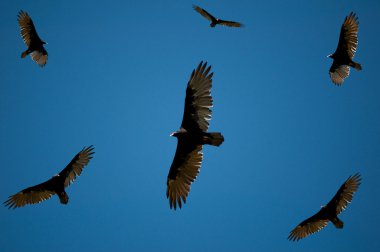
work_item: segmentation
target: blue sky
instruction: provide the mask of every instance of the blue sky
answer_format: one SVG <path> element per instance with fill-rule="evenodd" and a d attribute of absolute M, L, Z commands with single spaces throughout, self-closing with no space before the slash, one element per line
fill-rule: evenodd
<path fill-rule="evenodd" d="M 0 179 L 0 198 L 3 202 L 12 194 L 48 179 L 65 167 L 72 157 L 85 146 L 94 144 L 96 154 L 79 178 L 67 190 L 70 200 L 68 205 L 60 205 L 57 196 L 40 204 L 12 210 L 0 206 L 0 247 L 5 251 L 111 251 L 374 251 L 380 250 L 378 232 L 380 207 L 378 182 L 380 174 L 380 88 L 378 77 L 380 36 L 378 30 L 379 1 L 112 1 L 3 1 L 0 5 L 0 28 L 2 32 L 2 59 L 0 63 L 0 161 L 2 168 Z M 186 85 L 191 72 L 203 60 L 211 64 L 214 73 L 212 93 L 214 102 L 210 131 L 221 131 L 226 139 L 220 148 L 205 146 L 201 173 L 192 185 L 187 202 L 181 210 L 171 211 L 165 194 L 167 174 L 173 158 L 177 142 L 168 135 L 179 128 L 182 119 Z M 296 243 L 287 241 L 288 233 L 301 221 L 315 213 L 332 198 L 339 187 L 348 177 L 357 172 L 362 174 L 362 184 L 348 208 L 340 216 L 345 223 L 344 230 L 337 230 L 330 224 L 322 231 Z M 360 72 L 352 70 L 342 87 L 333 86 L 328 74 L 332 61 L 325 56 L 335 51 L 342 21 L 353 10 L 359 17 L 359 44 L 355 59 L 364 69 Z M 46 67 L 41 68 L 29 58 L 21 59 L 20 55 L 26 48 L 21 38 L 17 22 L 17 12 L 22 9 L 30 14 L 41 38 L 46 41 L 49 58 Z M 246 26 L 241 29 L 223 27 L 209 28 L 210 23 L 192 9 L 192 4 L 199 5 L 218 17 L 241 22 Z"/>

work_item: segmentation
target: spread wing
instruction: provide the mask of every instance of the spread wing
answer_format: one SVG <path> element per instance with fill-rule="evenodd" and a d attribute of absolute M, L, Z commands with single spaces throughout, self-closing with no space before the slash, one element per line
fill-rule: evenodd
<path fill-rule="evenodd" d="M 349 76 L 350 70 L 349 66 L 345 65 L 340 65 L 335 62 L 335 59 L 329 71 L 329 74 L 331 79 L 333 83 L 337 85 L 341 85 L 344 81 L 345 78 Z"/>
<path fill-rule="evenodd" d="M 198 145 L 194 146 L 181 138 L 178 138 L 178 142 L 176 151 L 173 162 L 170 168 L 167 180 L 167 189 L 166 194 L 170 204 L 170 208 L 177 209 L 177 203 L 180 209 L 182 206 L 182 201 L 186 204 L 186 198 L 190 190 L 191 183 L 195 180 L 199 172 L 202 161 L 203 156 L 202 151 L 202 145 Z"/>
<path fill-rule="evenodd" d="M 238 22 L 230 21 L 223 20 L 219 20 L 218 23 L 225 26 L 234 27 L 243 27 L 244 25 Z"/>
<path fill-rule="evenodd" d="M 18 15 L 18 20 L 19 26 L 21 30 L 21 35 L 23 39 L 25 44 L 29 47 L 32 44 L 41 44 L 42 42 L 37 33 L 34 25 L 32 20 L 28 14 L 27 12 L 21 11 L 20 11 Z"/>
<path fill-rule="evenodd" d="M 206 132 L 208 129 L 212 111 L 211 110 L 213 101 L 211 95 L 212 79 L 213 73 L 209 73 L 212 66 L 206 68 L 207 62 L 203 64 L 203 60 L 196 69 L 192 72 L 186 91 L 185 105 L 183 118 L 182 122 L 181 127 L 189 131 L 201 131 Z"/>
<path fill-rule="evenodd" d="M 39 203 L 50 198 L 51 196 L 55 194 L 54 190 L 55 186 L 54 184 L 56 180 L 51 179 L 47 181 L 42 183 L 35 186 L 30 187 L 23 190 L 14 195 L 10 196 L 4 203 L 8 208 L 12 208 L 15 209 L 15 208 L 24 206 L 28 204 L 34 204 Z"/>
<path fill-rule="evenodd" d="M 217 19 L 205 10 L 199 7 L 200 6 L 193 5 L 193 9 L 199 13 L 204 17 L 210 21 L 211 21 L 211 22 L 216 20 Z"/>
<path fill-rule="evenodd" d="M 341 28 L 340 36 L 337 49 L 336 50 L 336 54 L 342 55 L 348 54 L 348 57 L 349 56 L 351 60 L 354 56 L 356 52 L 358 43 L 358 37 L 357 37 L 359 25 L 358 18 L 355 13 L 351 12 L 345 19 L 343 24 Z"/>
<path fill-rule="evenodd" d="M 48 57 L 48 53 L 47 52 L 44 48 L 45 47 L 41 46 L 40 50 L 36 50 L 31 53 L 31 56 L 34 61 L 42 67 L 42 66 L 46 65 Z"/>
<path fill-rule="evenodd" d="M 332 209 L 336 209 L 336 213 L 337 215 L 341 213 L 348 205 L 352 201 L 353 197 L 353 195 L 358 189 L 361 183 L 361 178 L 359 172 L 354 175 L 349 177 L 345 182 L 339 189 L 334 197 L 330 201 L 327 205 L 328 208 Z"/>
<path fill-rule="evenodd" d="M 325 216 L 324 211 L 327 211 L 323 207 L 320 211 L 311 217 L 305 220 L 295 227 L 290 233 L 288 237 L 289 241 L 297 241 L 323 229 L 328 223 L 329 221 Z"/>
<path fill-rule="evenodd" d="M 76 178 L 78 175 L 79 177 L 82 172 L 83 168 L 87 165 L 92 157 L 94 148 L 91 144 L 91 146 L 83 148 L 71 161 L 59 174 L 59 176 L 61 176 L 65 178 L 64 186 L 66 187 L 70 185 Z"/>

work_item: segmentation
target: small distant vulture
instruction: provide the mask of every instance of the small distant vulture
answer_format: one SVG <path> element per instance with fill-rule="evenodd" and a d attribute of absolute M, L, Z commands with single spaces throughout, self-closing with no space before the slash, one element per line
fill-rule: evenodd
<path fill-rule="evenodd" d="M 231 27 L 243 27 L 243 24 L 236 22 L 232 21 L 228 21 L 219 19 L 216 18 L 205 10 L 199 7 L 200 6 L 193 5 L 194 10 L 201 14 L 204 17 L 210 21 L 211 21 L 210 27 L 214 27 L 218 24 Z"/>
<path fill-rule="evenodd" d="M 18 20 L 19 26 L 21 30 L 21 35 L 28 49 L 21 54 L 21 58 L 25 57 L 29 54 L 31 54 L 31 58 L 41 67 L 45 66 L 47 62 L 48 54 L 43 45 L 46 44 L 38 35 L 32 20 L 26 11 L 20 11 L 18 15 Z"/>
<path fill-rule="evenodd" d="M 180 209 L 182 206 L 182 201 L 186 204 L 186 198 L 190 190 L 190 185 L 196 178 L 199 172 L 203 157 L 202 148 L 204 144 L 216 146 L 220 146 L 224 140 L 224 138 L 221 133 L 208 133 L 209 121 L 211 117 L 213 102 L 211 95 L 212 77 L 214 73 L 210 73 L 211 65 L 206 69 L 207 64 L 202 61 L 197 68 L 192 73 L 187 86 L 186 92 L 185 105 L 182 123 L 180 129 L 176 132 L 172 133 L 171 136 L 177 137 L 178 141 L 175 156 L 169 171 L 167 181 L 167 189 L 166 194 L 170 204 L 170 208 L 177 209 L 177 203 Z"/>
<path fill-rule="evenodd" d="M 328 204 L 322 207 L 320 211 L 311 217 L 307 219 L 302 222 L 289 233 L 288 239 L 291 241 L 297 241 L 319 231 L 327 225 L 330 220 L 335 226 L 335 227 L 340 229 L 343 228 L 343 222 L 337 216 L 346 208 L 353 198 L 353 194 L 357 191 L 359 186 L 361 183 L 361 178 L 359 173 L 356 174 L 349 177 L 345 182 L 339 189 L 336 194 Z"/>
<path fill-rule="evenodd" d="M 69 199 L 67 194 L 64 189 L 71 184 L 82 172 L 83 168 L 87 165 L 92 157 L 94 147 L 90 146 L 82 149 L 71 161 L 60 173 L 54 176 L 49 180 L 37 185 L 27 188 L 8 198 L 8 200 L 4 202 L 5 206 L 15 209 L 15 208 L 24 206 L 27 204 L 34 204 L 39 203 L 50 198 L 52 195 L 57 194 L 62 204 L 67 204 Z"/>
<path fill-rule="evenodd" d="M 357 36 L 359 25 L 358 19 L 352 11 L 345 19 L 341 29 L 338 45 L 336 51 L 332 54 L 328 56 L 333 59 L 332 65 L 329 71 L 330 77 L 333 83 L 337 85 L 341 85 L 350 72 L 350 66 L 355 68 L 357 70 L 361 70 L 362 68 L 360 64 L 352 60 L 356 52 L 358 43 L 358 38 Z"/>

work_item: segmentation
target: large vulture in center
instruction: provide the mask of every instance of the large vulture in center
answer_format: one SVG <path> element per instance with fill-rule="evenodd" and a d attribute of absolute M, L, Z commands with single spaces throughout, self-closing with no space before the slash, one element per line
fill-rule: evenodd
<path fill-rule="evenodd" d="M 341 85 L 348 76 L 350 72 L 350 66 L 357 70 L 361 70 L 362 68 L 360 64 L 352 60 L 356 52 L 358 43 L 358 37 L 357 37 L 359 25 L 358 19 L 352 11 L 345 19 L 341 29 L 338 45 L 336 51 L 332 54 L 328 56 L 333 59 L 332 65 L 329 71 L 330 77 L 333 83 L 337 85 Z"/>
<path fill-rule="evenodd" d="M 183 203 L 186 203 L 186 198 L 190 190 L 191 183 L 195 180 L 199 172 L 203 156 L 202 151 L 203 144 L 218 146 L 225 140 L 221 133 L 208 133 L 209 121 L 211 118 L 211 110 L 213 103 L 211 95 L 212 77 L 214 73 L 210 73 L 211 66 L 207 67 L 207 63 L 201 62 L 195 71 L 194 69 L 187 84 L 184 113 L 182 123 L 180 129 L 176 132 L 172 133 L 171 136 L 177 137 L 178 141 L 175 156 L 169 171 L 167 182 L 167 189 L 166 194 L 170 204 L 170 208 L 177 209 L 177 203 L 180 209 Z"/>
<path fill-rule="evenodd" d="M 47 62 L 48 54 L 43 45 L 46 44 L 38 35 L 32 20 L 26 11 L 20 11 L 18 15 L 18 20 L 19 26 L 21 30 L 21 35 L 28 49 L 21 54 L 22 59 L 31 53 L 31 58 L 41 67 L 45 66 Z"/>
<path fill-rule="evenodd" d="M 193 6 L 194 10 L 210 21 L 211 21 L 210 26 L 210 27 L 214 27 L 218 24 L 231 27 L 243 27 L 243 24 L 236 22 L 232 21 L 228 21 L 216 18 L 205 10 L 198 6 L 194 5 Z"/>
<path fill-rule="evenodd" d="M 327 225 L 330 220 L 333 223 L 335 227 L 341 229 L 344 223 L 337 216 L 346 208 L 353 198 L 353 194 L 357 191 L 359 186 L 361 183 L 361 178 L 359 173 L 349 177 L 339 189 L 334 197 L 330 201 L 329 203 L 321 208 L 320 211 L 311 217 L 305 220 L 295 227 L 289 234 L 288 239 L 292 241 L 297 241 L 319 231 Z"/>
<path fill-rule="evenodd" d="M 52 195 L 57 194 L 62 204 L 67 204 L 69 199 L 68 195 L 65 191 L 65 188 L 71 184 L 82 172 L 83 168 L 87 165 L 92 157 L 93 151 L 94 150 L 93 146 L 89 146 L 82 149 L 60 173 L 54 176 L 50 179 L 42 183 L 25 189 L 21 191 L 16 194 L 9 197 L 7 201 L 3 203 L 10 208 L 15 208 L 24 206 L 27 204 L 34 204 L 39 203 L 50 198 Z"/>

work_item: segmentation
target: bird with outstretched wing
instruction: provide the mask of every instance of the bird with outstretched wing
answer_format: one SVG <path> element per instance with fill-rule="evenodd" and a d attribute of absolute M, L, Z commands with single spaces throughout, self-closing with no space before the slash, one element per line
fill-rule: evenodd
<path fill-rule="evenodd" d="M 54 176 L 50 179 L 42 183 L 25 189 L 9 197 L 4 203 L 4 204 L 10 208 L 16 208 L 24 206 L 28 204 L 36 204 L 48 199 L 55 194 L 59 197 L 61 204 L 67 204 L 69 199 L 68 195 L 65 191 L 65 188 L 71 184 L 76 178 L 76 177 L 81 175 L 83 169 L 89 162 L 92 158 L 94 147 L 90 146 L 82 149 L 60 173 Z"/>
<path fill-rule="evenodd" d="M 358 18 L 355 13 L 351 12 L 345 19 L 341 29 L 338 45 L 336 51 L 332 54 L 327 57 L 333 58 L 333 62 L 330 68 L 329 73 L 331 79 L 333 83 L 337 85 L 341 85 L 344 81 L 344 79 L 348 77 L 350 72 L 350 66 L 357 70 L 361 70 L 362 68 L 360 64 L 352 60 L 356 52 L 358 43 L 358 31 L 359 25 Z"/>
<path fill-rule="evenodd" d="M 219 19 L 216 18 L 208 12 L 200 7 L 195 5 L 193 5 L 193 9 L 210 21 L 211 21 L 210 25 L 211 27 L 215 27 L 217 24 L 226 26 L 231 27 L 243 27 L 243 24 L 234 21 L 230 21 Z"/>
<path fill-rule="evenodd" d="M 182 203 L 186 203 L 186 199 L 190 190 L 191 183 L 196 179 L 200 169 L 203 157 L 202 148 L 204 144 L 216 146 L 220 146 L 224 140 L 222 134 L 218 132 L 208 133 L 209 121 L 211 118 L 211 109 L 213 105 L 211 94 L 212 79 L 213 73 L 210 73 L 211 66 L 207 67 L 207 63 L 201 62 L 195 71 L 194 69 L 188 83 L 186 91 L 185 105 L 182 123 L 178 131 L 170 134 L 178 139 L 177 148 L 175 154 L 174 159 L 170 168 L 167 180 L 167 189 L 166 194 L 170 204 L 170 208 L 176 209 L 178 204 L 181 209 Z"/>
<path fill-rule="evenodd" d="M 294 228 L 289 234 L 288 239 L 292 241 L 297 241 L 323 229 L 328 223 L 330 220 L 336 228 L 343 228 L 343 222 L 337 217 L 348 205 L 353 200 L 353 195 L 358 189 L 361 183 L 361 178 L 359 172 L 354 175 L 349 177 L 339 189 L 333 198 L 329 202 L 329 203 L 321 208 L 319 212 L 307 219 L 303 221 Z"/>
<path fill-rule="evenodd" d="M 19 26 L 21 30 L 21 34 L 22 38 L 28 49 L 21 54 L 22 59 L 23 58 L 30 54 L 32 59 L 40 66 L 42 67 L 46 65 L 48 57 L 48 54 L 43 45 L 46 44 L 38 35 L 32 20 L 26 11 L 20 11 L 18 15 L 18 20 Z"/>

